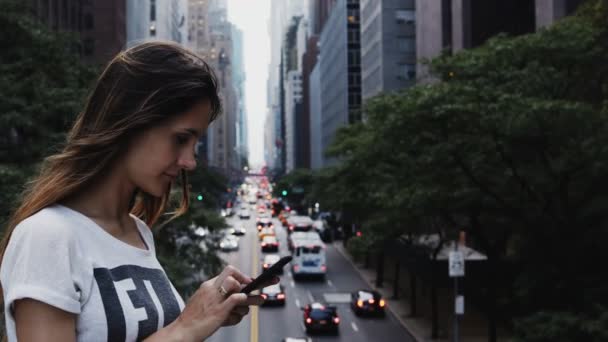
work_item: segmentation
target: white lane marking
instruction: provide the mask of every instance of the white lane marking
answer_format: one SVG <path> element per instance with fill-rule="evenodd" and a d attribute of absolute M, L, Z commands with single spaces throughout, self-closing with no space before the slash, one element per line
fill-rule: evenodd
<path fill-rule="evenodd" d="M 332 287 L 334 286 L 332 282 L 330 281 L 332 280 L 327 279 L 327 284 Z"/>
<path fill-rule="evenodd" d="M 357 332 L 358 332 L 359 329 L 358 328 L 356 324 L 354 323 L 356 322 L 351 322 L 351 325 L 354 331 Z"/>
<path fill-rule="evenodd" d="M 290 286 L 293 288 L 295 288 L 295 283 L 292 279 L 292 281 L 290 281 Z"/>
<path fill-rule="evenodd" d="M 314 297 L 313 297 L 311 292 L 309 291 L 307 291 L 307 294 L 309 299 L 311 303 L 314 302 Z"/>
<path fill-rule="evenodd" d="M 299 299 L 296 298 L 295 301 L 296 306 L 299 308 L 300 308 L 300 303 Z"/>

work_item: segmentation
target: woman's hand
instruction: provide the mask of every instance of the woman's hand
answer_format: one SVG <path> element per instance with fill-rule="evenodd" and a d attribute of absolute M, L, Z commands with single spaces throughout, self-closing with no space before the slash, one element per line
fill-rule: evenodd
<path fill-rule="evenodd" d="M 176 328 L 182 331 L 186 341 L 199 341 L 210 336 L 221 326 L 229 326 L 238 324 L 249 311 L 249 305 L 261 305 L 264 300 L 260 295 L 247 295 L 240 292 L 243 287 L 253 280 L 243 274 L 233 266 L 227 266 L 218 276 L 203 283 L 197 291 L 192 295 L 183 311 L 176 321 Z M 269 283 L 262 285 L 262 287 L 277 283 L 280 279 L 276 278 Z"/>

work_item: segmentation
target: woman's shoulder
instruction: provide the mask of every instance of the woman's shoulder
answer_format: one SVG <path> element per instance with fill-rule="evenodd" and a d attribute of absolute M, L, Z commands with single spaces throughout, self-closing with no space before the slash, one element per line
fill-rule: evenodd
<path fill-rule="evenodd" d="M 55 236 L 70 235 L 75 229 L 77 225 L 73 214 L 68 211 L 65 207 L 58 205 L 54 205 L 44 208 L 20 222 L 16 226 L 13 234 L 17 235 L 22 234 L 34 233 L 38 236 L 45 236 L 50 237 Z"/>

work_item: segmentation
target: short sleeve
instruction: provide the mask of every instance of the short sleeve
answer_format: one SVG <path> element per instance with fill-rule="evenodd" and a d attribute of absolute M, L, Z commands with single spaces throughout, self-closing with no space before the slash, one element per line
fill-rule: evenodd
<path fill-rule="evenodd" d="M 5 312 L 12 314 L 14 302 L 19 299 L 30 298 L 50 305 L 71 313 L 79 314 L 81 309 L 80 302 L 80 294 L 75 277 L 77 259 L 74 255 L 75 249 L 74 238 L 67 223 L 35 215 L 20 223 L 15 229 L 7 247 L 0 270 L 0 279 L 4 294 Z"/>

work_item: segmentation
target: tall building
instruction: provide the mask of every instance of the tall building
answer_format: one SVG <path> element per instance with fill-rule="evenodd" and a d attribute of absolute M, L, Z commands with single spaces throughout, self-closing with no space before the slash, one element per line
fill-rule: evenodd
<path fill-rule="evenodd" d="M 453 52 L 481 45 L 488 39 L 497 34 L 503 32 L 513 35 L 519 35 L 533 32 L 538 28 L 549 25 L 556 20 L 573 12 L 584 0 L 514 0 L 510 1 L 494 0 L 446 0 L 436 1 L 416 0 L 416 46 L 417 60 L 435 57 L 445 50 Z M 429 72 L 420 62 L 417 66 L 418 79 L 426 80 Z"/>
<path fill-rule="evenodd" d="M 142 42 L 153 40 L 162 40 L 173 41 L 186 46 L 188 43 L 187 35 L 188 31 L 187 19 L 188 20 L 188 0 L 150 0 L 146 1 L 138 0 L 126 0 L 127 34 L 127 47 L 133 46 Z"/>
<path fill-rule="evenodd" d="M 270 38 L 271 58 L 269 66 L 269 74 L 267 84 L 267 90 L 268 94 L 267 103 L 268 111 L 267 115 L 273 116 L 273 118 L 265 120 L 266 124 L 271 124 L 274 126 L 265 128 L 265 134 L 270 134 L 271 136 L 265 139 L 265 153 L 266 163 L 268 167 L 276 172 L 283 173 L 286 168 L 285 138 L 286 133 L 285 118 L 285 81 L 286 73 L 284 57 L 285 52 L 284 45 L 284 40 L 286 32 L 291 22 L 293 17 L 305 16 L 309 9 L 304 7 L 304 1 L 298 0 L 271 0 L 271 13 L 268 24 Z"/>
<path fill-rule="evenodd" d="M 320 63 L 317 62 L 310 74 L 308 91 L 310 107 L 310 157 L 311 169 L 317 170 L 323 167 L 323 149 L 321 115 L 322 106 L 320 69 Z"/>
<path fill-rule="evenodd" d="M 361 77 L 360 54 L 360 17 L 359 0 L 338 0 L 333 8 L 321 34 L 319 64 L 320 69 L 321 103 L 322 151 L 326 150 L 333 142 L 336 132 L 341 127 L 361 120 Z M 337 161 L 329 159 L 322 155 L 323 166 L 329 166 Z"/>
<path fill-rule="evenodd" d="M 207 165 L 220 171 L 233 180 L 239 176 L 243 159 L 241 139 L 243 128 L 241 124 L 243 120 L 243 90 L 244 72 L 242 64 L 242 34 L 227 19 L 227 2 L 223 0 L 189 0 L 189 6 L 188 45 L 212 67 L 216 74 L 218 81 L 218 88 L 223 107 L 223 112 L 209 128 L 206 137 L 199 144 L 199 156 Z M 237 41 L 233 41 L 233 33 L 236 37 Z"/>
<path fill-rule="evenodd" d="M 243 55 L 243 32 L 232 24 L 232 41 L 233 45 L 232 50 L 232 71 L 233 75 L 232 79 L 236 97 L 236 148 L 238 165 L 236 166 L 240 169 L 244 167 L 248 159 L 248 132 L 246 108 L 245 97 L 245 75 Z"/>
<path fill-rule="evenodd" d="M 416 54 L 415 0 L 361 0 L 361 43 L 362 97 L 363 101 L 382 92 L 398 90 L 415 84 Z"/>
<path fill-rule="evenodd" d="M 124 48 L 126 40 L 126 15 L 125 0 L 96 0 L 90 1 L 68 0 L 30 0 L 34 12 L 40 20 L 53 30 L 76 33 L 80 40 L 80 51 L 83 61 L 94 64 L 104 64 Z"/>

